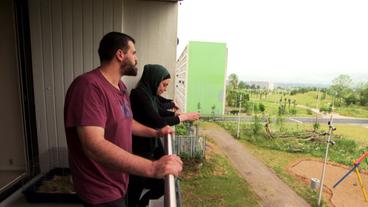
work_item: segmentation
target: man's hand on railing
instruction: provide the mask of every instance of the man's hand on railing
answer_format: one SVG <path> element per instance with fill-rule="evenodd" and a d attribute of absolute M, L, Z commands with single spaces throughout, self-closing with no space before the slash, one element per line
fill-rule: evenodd
<path fill-rule="evenodd" d="M 162 178 L 166 175 L 172 174 L 170 175 L 178 176 L 182 170 L 182 167 L 183 163 L 179 157 L 175 155 L 166 155 L 157 160 L 152 162 L 153 170 L 153 177 L 158 178 Z"/>
<path fill-rule="evenodd" d="M 166 126 L 162 128 L 157 130 L 156 133 L 156 137 L 158 138 L 163 137 L 169 134 L 173 134 L 174 133 L 174 129 L 168 125 L 166 125 Z"/>

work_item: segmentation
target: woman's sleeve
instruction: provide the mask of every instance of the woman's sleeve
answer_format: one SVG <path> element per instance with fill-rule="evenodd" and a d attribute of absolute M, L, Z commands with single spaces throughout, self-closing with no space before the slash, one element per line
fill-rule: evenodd
<path fill-rule="evenodd" d="M 171 126 L 180 123 L 180 121 L 179 117 L 175 116 L 162 116 L 159 114 L 160 108 L 159 106 L 157 107 L 159 110 L 158 112 L 155 111 L 149 98 L 146 94 L 136 91 L 135 93 L 131 93 L 131 97 L 132 107 L 138 107 L 132 105 L 136 103 L 141 103 L 140 106 L 141 108 L 137 110 L 141 110 L 145 113 L 142 114 L 145 114 L 145 118 L 159 128 L 161 128 L 167 125 Z"/>
<path fill-rule="evenodd" d="M 161 107 L 159 107 L 159 113 L 160 115 L 165 117 L 168 116 L 175 116 L 175 112 L 171 111 L 168 111 L 168 110 Z"/>
<path fill-rule="evenodd" d="M 160 105 L 162 109 L 166 110 L 174 108 L 175 104 L 174 104 L 173 100 L 164 98 L 165 97 L 159 96 L 158 97 L 158 98 Z"/>

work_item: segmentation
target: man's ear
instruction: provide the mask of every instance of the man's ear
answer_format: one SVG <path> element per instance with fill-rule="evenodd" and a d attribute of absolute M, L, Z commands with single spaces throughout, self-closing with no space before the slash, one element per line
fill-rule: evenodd
<path fill-rule="evenodd" d="M 123 50 L 119 49 L 117 50 L 115 55 L 118 60 L 121 61 L 125 58 L 125 52 L 124 54 Z"/>

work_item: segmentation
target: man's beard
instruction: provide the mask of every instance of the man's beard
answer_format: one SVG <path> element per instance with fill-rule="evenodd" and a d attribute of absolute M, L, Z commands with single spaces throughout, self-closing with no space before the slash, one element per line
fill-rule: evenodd
<path fill-rule="evenodd" d="M 121 70 L 121 75 L 124 76 L 136 76 L 137 74 L 137 70 L 138 70 L 136 66 L 137 65 L 132 63 L 127 59 L 123 61 L 121 65 L 120 72 Z"/>

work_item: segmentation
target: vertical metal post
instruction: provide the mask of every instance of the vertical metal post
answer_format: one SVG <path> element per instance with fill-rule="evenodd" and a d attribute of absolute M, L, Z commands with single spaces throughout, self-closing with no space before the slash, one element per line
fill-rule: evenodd
<path fill-rule="evenodd" d="M 327 162 L 328 156 L 329 144 L 332 143 L 333 143 L 331 139 L 332 133 L 335 129 L 333 126 L 333 117 L 335 96 L 334 95 L 332 102 L 332 108 L 331 112 L 330 121 L 328 122 L 329 128 L 329 134 L 327 142 L 326 150 L 325 154 L 324 163 L 323 167 L 321 180 L 319 192 L 318 205 L 319 207 L 321 204 L 323 190 L 323 186 L 326 169 Z"/>
<path fill-rule="evenodd" d="M 324 180 L 326 172 L 326 168 L 328 157 L 329 146 L 331 142 L 332 144 L 335 143 L 331 140 L 332 134 L 335 129 L 332 122 L 333 120 L 333 116 L 331 113 L 331 117 L 329 123 L 328 121 L 329 126 L 329 130 L 328 134 L 329 134 L 327 142 L 325 154 L 323 167 L 322 172 L 320 187 L 319 191 L 318 206 L 322 205 L 321 204 L 323 189 Z"/>
<path fill-rule="evenodd" d="M 238 119 L 237 132 L 237 138 L 240 138 L 240 118 L 241 108 L 242 94 L 240 94 L 239 105 Z"/>
<path fill-rule="evenodd" d="M 316 113 L 316 117 L 315 122 L 317 125 L 318 121 L 318 112 L 320 111 L 319 108 L 320 95 L 319 94 L 319 88 L 317 88 L 317 98 L 316 109 L 319 111 L 317 112 Z"/>
<path fill-rule="evenodd" d="M 190 144 L 190 156 L 193 157 L 193 140 L 191 136 L 189 136 Z"/>
<path fill-rule="evenodd" d="M 176 207 L 177 205 L 176 196 L 175 183 L 175 179 L 173 175 L 166 175 L 165 178 L 165 188 L 164 203 L 164 207 Z M 173 154 L 172 143 L 172 136 L 173 135 L 169 134 L 165 137 L 165 148 L 168 155 L 172 155 Z"/>

